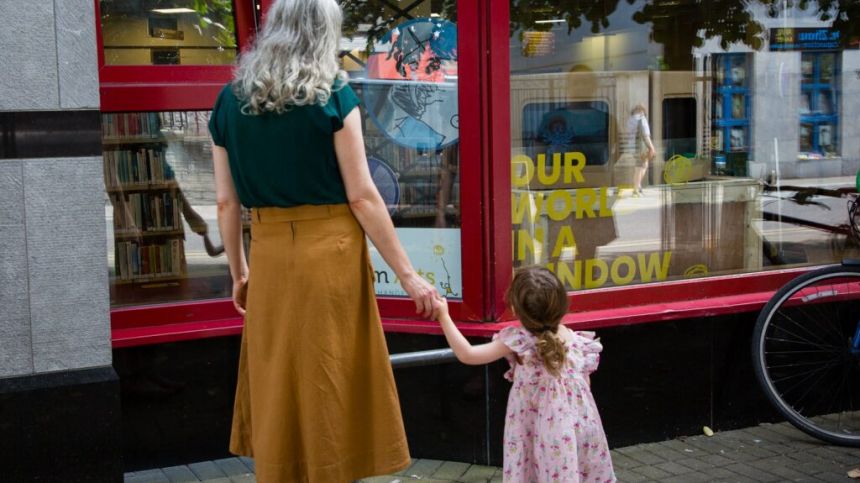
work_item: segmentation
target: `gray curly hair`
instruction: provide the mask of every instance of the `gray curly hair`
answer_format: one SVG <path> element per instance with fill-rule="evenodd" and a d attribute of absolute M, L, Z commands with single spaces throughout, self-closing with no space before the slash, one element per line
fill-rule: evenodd
<path fill-rule="evenodd" d="M 337 56 L 341 37 L 342 11 L 335 0 L 275 0 L 267 13 L 264 25 L 252 49 L 241 55 L 233 82 L 234 91 L 244 103 L 243 110 L 246 114 L 260 114 L 264 112 L 284 112 L 292 106 L 327 104 L 336 81 L 345 83 L 347 76 L 340 66 Z"/>

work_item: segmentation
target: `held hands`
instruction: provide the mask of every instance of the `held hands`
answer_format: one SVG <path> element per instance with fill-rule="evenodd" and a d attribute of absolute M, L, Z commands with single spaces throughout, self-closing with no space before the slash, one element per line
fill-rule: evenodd
<path fill-rule="evenodd" d="M 449 318 L 447 299 L 441 297 L 434 300 L 433 305 L 434 312 L 435 316 L 434 318 L 440 322 L 444 319 Z"/>
<path fill-rule="evenodd" d="M 431 317 L 435 319 L 437 315 L 434 301 L 442 299 L 441 297 L 433 286 L 418 274 L 414 272 L 408 276 L 401 279 L 401 285 L 416 305 L 416 312 L 423 317 Z"/>
<path fill-rule="evenodd" d="M 233 282 L 232 296 L 234 307 L 240 315 L 244 316 L 246 311 L 245 310 L 247 299 L 247 293 L 248 281 L 247 276 L 243 276 Z"/>

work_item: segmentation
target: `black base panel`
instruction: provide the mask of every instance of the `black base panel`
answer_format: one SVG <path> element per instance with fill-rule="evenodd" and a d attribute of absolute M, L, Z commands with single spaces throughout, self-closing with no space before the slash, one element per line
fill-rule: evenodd
<path fill-rule="evenodd" d="M 605 347 L 599 371 L 592 377 L 593 389 L 611 447 L 615 447 L 698 434 L 706 424 L 715 430 L 727 430 L 779 419 L 754 381 L 749 350 L 754 314 L 608 328 L 597 331 Z M 116 350 L 114 361 L 121 379 L 123 403 L 123 443 L 126 471 L 174 465 L 229 456 L 227 451 L 238 360 L 239 337 L 219 338 Z M 510 385 L 502 376 L 508 364 L 501 360 L 488 366 L 467 366 L 457 363 L 434 366 L 398 369 L 395 374 L 412 457 L 500 465 L 506 402 Z M 391 354 L 446 347 L 443 337 L 405 334 L 387 334 Z"/>
<path fill-rule="evenodd" d="M 123 478 L 122 453 L 120 449 L 120 409 L 119 382 L 112 367 L 104 367 L 4 379 L 0 379 L 0 456 L 1 480 L 7 482 L 121 482 Z"/>

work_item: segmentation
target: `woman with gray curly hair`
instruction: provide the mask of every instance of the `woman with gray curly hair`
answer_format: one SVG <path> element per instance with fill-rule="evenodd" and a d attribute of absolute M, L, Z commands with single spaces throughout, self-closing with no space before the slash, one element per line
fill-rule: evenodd
<path fill-rule="evenodd" d="M 372 475 L 392 473 L 409 466 L 410 460 L 398 399 L 376 303 L 366 237 L 371 239 L 423 317 L 434 316 L 435 289 L 414 270 L 397 238 L 386 207 L 371 178 L 365 154 L 357 99 L 337 61 L 342 14 L 335 0 L 275 0 L 267 14 L 265 24 L 252 50 L 242 55 L 233 81 L 220 92 L 210 119 L 213 148 L 219 224 L 233 282 L 233 303 L 245 317 L 230 446 L 231 453 L 254 457 L 258 482 L 344 482 Z M 251 209 L 250 268 L 242 246 L 241 205 Z"/>

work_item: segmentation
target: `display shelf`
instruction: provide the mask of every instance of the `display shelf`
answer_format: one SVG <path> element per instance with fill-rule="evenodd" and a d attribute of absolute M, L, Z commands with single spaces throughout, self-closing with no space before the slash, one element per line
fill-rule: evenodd
<path fill-rule="evenodd" d="M 120 193 L 124 193 L 142 191 L 174 190 L 179 188 L 178 184 L 174 181 L 167 182 L 161 183 L 137 184 L 124 184 L 118 187 L 112 187 L 106 188 L 106 192 L 111 194 Z"/>
<path fill-rule="evenodd" d="M 163 136 L 159 136 L 155 137 L 114 137 L 102 138 L 102 145 L 106 148 L 115 148 L 119 146 L 128 145 L 155 144 L 166 144 L 169 140 Z"/>
<path fill-rule="evenodd" d="M 163 231 L 155 230 L 134 230 L 124 231 L 116 230 L 114 233 L 114 239 L 132 239 L 147 238 L 170 237 L 184 237 L 184 230 L 167 230 Z"/>
<path fill-rule="evenodd" d="M 186 276 L 187 268 L 184 251 L 185 234 L 182 223 L 183 199 L 171 168 L 167 165 L 165 153 L 168 140 L 162 133 L 161 116 L 157 113 L 103 114 L 103 145 L 113 148 L 106 151 L 103 157 L 106 192 L 113 208 L 114 248 L 114 285 L 133 285 L 181 280 Z"/>

